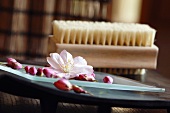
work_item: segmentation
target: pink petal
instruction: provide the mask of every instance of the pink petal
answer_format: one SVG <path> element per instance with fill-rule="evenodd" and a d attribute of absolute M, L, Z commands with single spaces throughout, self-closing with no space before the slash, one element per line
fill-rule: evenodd
<path fill-rule="evenodd" d="M 55 69 L 60 69 L 61 68 L 58 62 L 50 57 L 47 57 L 47 61 L 51 66 L 52 67 Z"/>
<path fill-rule="evenodd" d="M 90 74 L 81 74 L 76 78 L 79 80 L 91 81 L 95 81 L 95 78 Z"/>
<path fill-rule="evenodd" d="M 22 64 L 18 62 L 12 62 L 12 68 L 17 69 L 18 69 L 18 70 L 22 68 Z"/>
<path fill-rule="evenodd" d="M 59 73 L 55 75 L 62 77 L 61 78 L 69 79 L 70 78 L 70 74 L 68 73 Z"/>
<path fill-rule="evenodd" d="M 73 62 L 73 58 L 71 54 L 65 50 L 63 50 L 60 54 L 61 58 L 63 59 L 64 63 L 67 63 L 70 59 L 71 61 L 72 62 Z"/>
<path fill-rule="evenodd" d="M 52 70 L 56 73 L 63 73 L 63 70 L 60 68 L 56 69 L 52 67 L 45 67 L 42 69 L 48 69 Z"/>
<path fill-rule="evenodd" d="M 92 74 L 93 72 L 93 67 L 88 65 L 74 65 L 74 66 L 70 73 L 71 75 L 74 74 Z"/>
<path fill-rule="evenodd" d="M 9 66 L 13 66 L 11 65 L 15 62 L 18 62 L 13 58 L 7 58 L 7 62 Z"/>
<path fill-rule="evenodd" d="M 37 69 L 34 67 L 30 67 L 29 72 L 31 75 L 35 75 L 37 73 Z"/>
<path fill-rule="evenodd" d="M 72 90 L 72 84 L 67 80 L 62 78 L 62 79 L 57 80 L 59 81 L 54 82 L 54 86 L 61 90 L 67 91 Z"/>
<path fill-rule="evenodd" d="M 63 59 L 61 57 L 58 53 L 51 53 L 50 56 L 53 60 L 55 60 L 58 64 L 63 65 L 64 63 Z"/>
<path fill-rule="evenodd" d="M 25 68 L 24 68 L 27 74 L 28 72 L 29 74 L 29 69 L 32 67 L 29 66 L 25 66 Z"/>
<path fill-rule="evenodd" d="M 48 78 L 51 78 L 55 73 L 52 69 L 48 68 L 47 68 L 43 69 L 43 71 L 44 75 Z"/>
<path fill-rule="evenodd" d="M 77 57 L 76 58 L 75 56 L 74 61 L 75 66 L 76 64 L 83 65 L 87 65 L 87 62 L 83 57 L 79 56 Z"/>
<path fill-rule="evenodd" d="M 36 75 L 41 76 L 43 76 L 43 69 L 42 68 L 38 68 L 37 71 Z"/>
<path fill-rule="evenodd" d="M 61 78 L 70 79 L 75 77 L 79 75 L 73 74 L 72 75 L 69 73 L 59 73 L 55 75 L 58 76 Z"/>
<path fill-rule="evenodd" d="M 103 82 L 106 83 L 112 84 L 113 82 L 113 78 L 110 76 L 106 76 L 103 78 Z"/>
<path fill-rule="evenodd" d="M 70 73 L 70 75 L 69 79 L 74 78 L 80 76 L 76 73 Z"/>

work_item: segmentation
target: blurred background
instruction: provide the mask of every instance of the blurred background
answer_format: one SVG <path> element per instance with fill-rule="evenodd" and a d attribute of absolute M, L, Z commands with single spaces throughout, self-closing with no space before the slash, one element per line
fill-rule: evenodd
<path fill-rule="evenodd" d="M 12 56 L 19 59 L 44 59 L 47 55 L 48 35 L 52 34 L 52 20 L 79 20 L 98 21 L 121 22 L 145 23 L 156 29 L 157 31 L 155 43 L 159 48 L 159 53 L 157 70 L 165 76 L 170 78 L 170 42 L 170 31 L 170 17 L 169 13 L 170 7 L 170 0 L 0 0 L 0 56 Z"/>

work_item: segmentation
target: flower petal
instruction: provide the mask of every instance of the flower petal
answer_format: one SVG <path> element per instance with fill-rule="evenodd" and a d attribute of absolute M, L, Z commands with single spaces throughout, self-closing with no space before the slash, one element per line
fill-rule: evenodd
<path fill-rule="evenodd" d="M 93 67 L 89 65 L 74 65 L 73 69 L 70 71 L 71 76 L 73 73 L 73 75 L 80 74 L 92 74 L 93 72 Z"/>
<path fill-rule="evenodd" d="M 52 53 L 51 52 L 50 57 L 55 60 L 58 64 L 63 65 L 64 63 L 63 59 L 61 57 L 58 53 Z"/>
<path fill-rule="evenodd" d="M 54 69 L 56 68 L 50 67 L 45 67 L 42 69 L 48 69 L 54 71 L 54 73 L 57 73 L 55 74 L 59 73 L 63 73 L 63 70 L 60 68 Z"/>
<path fill-rule="evenodd" d="M 65 73 L 58 73 L 55 75 L 61 78 L 63 78 L 65 75 Z"/>
<path fill-rule="evenodd" d="M 69 79 L 70 79 L 70 74 L 68 73 L 59 73 L 56 75 L 62 78 Z"/>
<path fill-rule="evenodd" d="M 47 61 L 50 65 L 52 67 L 55 69 L 60 69 L 60 67 L 59 63 L 50 57 L 47 57 Z"/>
<path fill-rule="evenodd" d="M 65 50 L 63 50 L 60 54 L 60 55 L 63 60 L 65 64 L 69 61 L 71 61 L 71 64 L 73 62 L 73 58 L 71 54 Z"/>
<path fill-rule="evenodd" d="M 87 65 L 87 62 L 83 57 L 79 56 L 77 57 L 76 58 L 75 56 L 74 61 L 75 66 L 76 64 L 83 65 Z"/>

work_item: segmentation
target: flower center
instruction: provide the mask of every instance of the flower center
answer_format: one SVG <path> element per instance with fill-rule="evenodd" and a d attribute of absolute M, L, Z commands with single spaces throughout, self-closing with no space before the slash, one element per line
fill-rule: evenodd
<path fill-rule="evenodd" d="M 73 66 L 73 62 L 70 61 L 72 60 L 68 60 L 67 64 L 66 62 L 64 66 L 63 65 L 63 70 L 65 73 L 69 73 L 71 69 L 72 69 L 74 65 Z"/>

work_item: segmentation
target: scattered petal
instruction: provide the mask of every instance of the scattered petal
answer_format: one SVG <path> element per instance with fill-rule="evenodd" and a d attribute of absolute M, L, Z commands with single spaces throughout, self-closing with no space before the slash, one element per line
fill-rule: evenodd
<path fill-rule="evenodd" d="M 43 69 L 42 68 L 38 68 L 37 71 L 36 75 L 39 76 L 43 76 Z"/>
<path fill-rule="evenodd" d="M 106 83 L 112 84 L 113 82 L 113 78 L 109 76 L 105 76 L 103 79 L 103 82 Z"/>
<path fill-rule="evenodd" d="M 28 73 L 29 73 L 30 66 L 25 66 L 25 68 L 24 68 L 27 74 Z"/>
<path fill-rule="evenodd" d="M 90 93 L 82 88 L 76 85 L 72 85 L 72 88 L 74 92 L 79 93 L 90 94 L 88 95 L 94 96 L 92 95 L 94 94 Z"/>
<path fill-rule="evenodd" d="M 12 67 L 13 63 L 16 62 L 18 62 L 13 58 L 7 58 L 7 65 L 11 67 Z"/>
<path fill-rule="evenodd" d="M 44 75 L 48 78 L 52 78 L 53 76 L 54 74 L 55 76 L 55 73 L 52 69 L 47 68 L 43 69 L 43 71 Z"/>
<path fill-rule="evenodd" d="M 72 84 L 66 79 L 62 78 L 62 79 L 57 80 L 59 81 L 54 82 L 54 86 L 59 89 L 61 90 L 68 91 L 72 90 Z"/>
<path fill-rule="evenodd" d="M 12 67 L 14 69 L 18 69 L 18 70 L 22 68 L 22 64 L 21 64 L 18 62 L 12 62 L 11 68 Z"/>
<path fill-rule="evenodd" d="M 38 70 L 34 67 L 30 67 L 29 72 L 31 75 L 36 75 L 37 71 Z"/>
<path fill-rule="evenodd" d="M 94 77 L 91 75 L 81 74 L 77 77 L 75 77 L 76 80 L 89 81 L 93 81 L 91 82 L 96 81 Z"/>
<path fill-rule="evenodd" d="M 87 91 L 86 91 L 82 88 L 76 85 L 72 85 L 72 87 L 74 91 L 74 92 L 79 93 L 87 93 Z"/>

